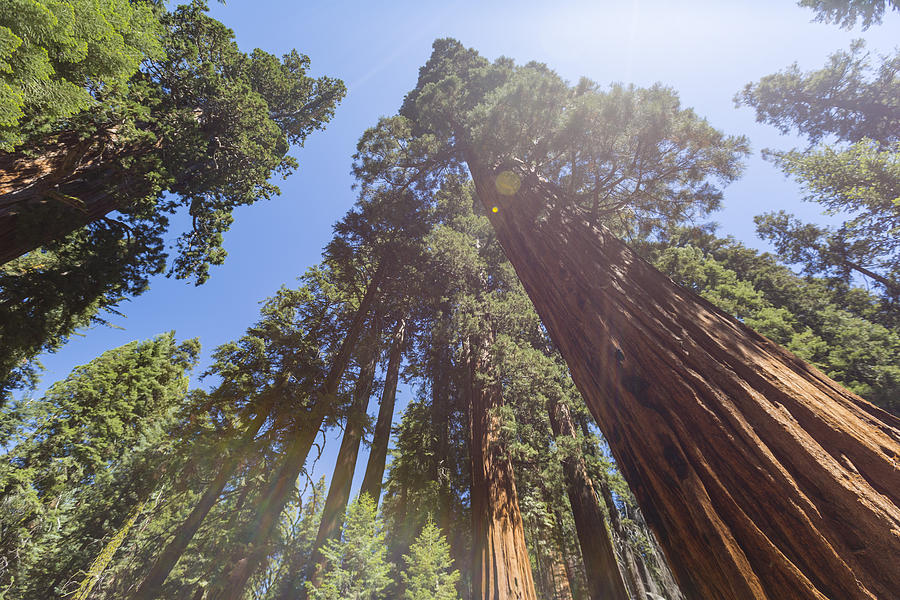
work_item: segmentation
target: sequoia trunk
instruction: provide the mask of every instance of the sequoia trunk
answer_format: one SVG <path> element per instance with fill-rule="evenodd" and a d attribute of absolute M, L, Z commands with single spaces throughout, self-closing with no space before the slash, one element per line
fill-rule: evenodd
<path fill-rule="evenodd" d="M 615 551 L 604 521 L 602 511 L 592 482 L 588 475 L 583 456 L 568 456 L 562 461 L 567 493 L 570 501 L 588 582 L 588 588 L 592 600 L 629 600 L 625 584 L 616 562 Z M 576 431 L 568 407 L 554 400 L 549 409 L 551 425 L 555 436 L 576 437 Z"/>
<path fill-rule="evenodd" d="M 284 458 L 264 492 L 255 517 L 247 530 L 248 536 L 233 557 L 232 567 L 222 587 L 210 596 L 218 600 L 237 600 L 242 598 L 247 582 L 266 555 L 267 543 L 304 465 L 310 450 L 329 410 L 341 379 L 349 363 L 352 353 L 355 349 L 367 317 L 373 306 L 384 271 L 379 267 L 369 284 L 325 379 L 315 397 L 311 399 L 312 406 L 286 449 Z"/>
<path fill-rule="evenodd" d="M 103 218 L 118 207 L 118 201 L 111 192 L 116 186 L 110 183 L 120 179 L 125 171 L 116 160 L 110 161 L 104 154 L 113 154 L 120 159 L 126 156 L 134 156 L 146 149 L 138 147 L 127 148 L 119 147 L 113 150 L 115 134 L 109 132 L 84 139 L 73 133 L 65 133 L 32 152 L 0 153 L 0 266 L 52 240 L 57 239 L 91 222 Z"/>
<path fill-rule="evenodd" d="M 376 318 L 369 341 L 363 353 L 368 355 L 361 361 L 360 372 L 354 389 L 353 400 L 347 415 L 345 427 L 324 506 L 309 566 L 309 580 L 316 588 L 320 585 L 325 566 L 325 560 L 321 552 L 323 545 L 329 540 L 339 537 L 341 532 L 343 519 L 348 504 L 361 441 L 362 439 L 367 407 L 370 399 L 378 356 L 376 348 L 378 329 Z"/>
<path fill-rule="evenodd" d="M 502 245 L 600 427 L 647 520 L 656 533 L 683 591 L 688 597 L 710 599 L 855 599 L 892 597 L 900 580 L 900 420 L 855 396 L 812 367 L 659 273 L 603 228 L 591 225 L 586 216 L 533 174 L 519 173 L 521 187 L 509 197 L 496 191 L 494 173 L 468 157 L 477 192 Z"/>
<path fill-rule="evenodd" d="M 496 411 L 502 404 L 500 383 L 487 381 L 489 370 L 489 350 L 480 343 L 473 341 L 468 351 L 468 370 L 471 471 L 471 508 L 473 527 L 474 572 L 473 577 L 474 598 L 482 600 L 537 600 L 517 496 L 512 465 L 499 442 L 500 430 L 500 419 Z"/>
<path fill-rule="evenodd" d="M 377 420 L 375 427 L 366 470 L 360 490 L 360 495 L 367 494 L 371 497 L 377 507 L 380 498 L 393 417 L 405 329 L 405 323 L 402 319 L 398 324 L 394 333 Z"/>

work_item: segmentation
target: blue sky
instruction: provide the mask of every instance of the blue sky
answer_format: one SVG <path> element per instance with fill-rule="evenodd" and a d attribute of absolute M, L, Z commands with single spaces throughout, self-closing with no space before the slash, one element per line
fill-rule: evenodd
<path fill-rule="evenodd" d="M 585 76 L 600 83 L 622 82 L 643 85 L 661 82 L 678 90 L 684 106 L 690 106 L 724 132 L 749 136 L 754 152 L 742 179 L 726 190 L 725 208 L 714 216 L 721 230 L 757 247 L 765 247 L 754 236 L 752 216 L 781 208 L 816 219 L 814 206 L 799 203 L 799 189 L 758 156 L 762 148 L 788 148 L 803 143 L 778 134 L 773 127 L 756 124 L 750 108 L 735 109 L 732 98 L 745 84 L 796 62 L 805 70 L 822 67 L 829 53 L 847 47 L 852 39 L 864 37 L 871 51 L 891 52 L 900 40 L 900 16 L 889 14 L 883 24 L 863 33 L 811 22 L 812 13 L 786 0 L 745 0 L 711 1 L 633 0 L 581 2 L 484 1 L 306 2 L 278 0 L 230 0 L 228 5 L 213 4 L 211 13 L 234 30 L 240 47 L 247 52 L 257 47 L 279 55 L 294 47 L 311 58 L 313 74 L 343 78 L 349 92 L 327 129 L 312 136 L 296 153 L 301 168 L 281 185 L 281 197 L 237 210 L 235 224 L 225 238 L 227 263 L 212 270 L 210 281 L 201 287 L 163 278 L 154 279 L 149 292 L 122 305 L 124 316 L 110 319 L 116 328 L 96 327 L 83 332 L 55 354 L 41 357 L 46 367 L 42 388 L 108 349 L 174 329 L 179 338 L 200 337 L 205 365 L 214 346 L 238 337 L 258 316 L 258 303 L 316 263 L 333 225 L 355 201 L 349 166 L 358 136 L 381 116 L 393 114 L 416 81 L 418 67 L 428 58 L 434 38 L 452 36 L 491 59 L 505 54 L 519 62 L 543 61 L 572 83 Z M 319 464 L 330 472 L 330 451 Z"/>

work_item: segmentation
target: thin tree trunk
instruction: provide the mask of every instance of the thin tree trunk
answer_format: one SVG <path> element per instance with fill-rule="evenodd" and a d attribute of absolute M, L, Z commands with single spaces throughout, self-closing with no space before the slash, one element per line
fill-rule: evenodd
<path fill-rule="evenodd" d="M 597 478 L 596 487 L 600 492 L 606 506 L 611 527 L 620 542 L 620 551 L 622 556 L 623 570 L 626 581 L 635 600 L 648 600 L 646 580 L 644 576 L 645 571 L 642 567 L 642 560 L 635 553 L 629 541 L 629 537 L 620 517 L 617 506 L 615 504 L 607 481 L 602 476 Z"/>
<path fill-rule="evenodd" d="M 210 483 L 190 514 L 178 527 L 173 538 L 169 542 L 139 586 L 134 595 L 135 600 L 149 600 L 158 597 L 162 586 L 172 569 L 184 552 L 210 510 L 218 501 L 228 481 L 232 476 L 243 458 L 243 452 L 247 445 L 251 443 L 267 418 L 268 412 L 261 409 L 244 434 L 237 448 L 222 464 L 214 480 Z"/>
<path fill-rule="evenodd" d="M 370 398 L 379 354 L 376 348 L 380 326 L 376 317 L 373 324 L 371 335 L 364 351 L 365 359 L 361 361 L 360 371 L 354 391 L 353 401 L 348 411 L 344 432 L 326 498 L 309 565 L 309 581 L 316 587 L 320 586 L 326 565 L 321 550 L 326 541 L 338 538 L 341 533 L 343 520 L 349 501 L 363 431 L 367 408 Z"/>
<path fill-rule="evenodd" d="M 393 417 L 405 331 L 405 321 L 401 319 L 393 335 L 393 340 L 388 363 L 383 391 L 364 478 L 360 490 L 360 495 L 367 494 L 372 498 L 377 508 L 380 498 Z"/>
<path fill-rule="evenodd" d="M 522 185 L 512 197 L 496 192 L 494 174 L 470 159 L 476 189 L 500 241 L 600 427 L 647 520 L 659 538 L 680 585 L 688 597 L 711 599 L 864 599 L 892 597 L 900 580 L 900 468 L 900 420 L 849 392 L 812 367 L 659 273 L 603 228 L 591 226 L 583 214 L 535 176 L 521 173 Z"/>
<path fill-rule="evenodd" d="M 489 372 L 489 350 L 485 345 L 473 341 L 467 351 L 468 370 L 471 467 L 472 471 L 471 504 L 473 527 L 474 572 L 473 577 L 474 597 L 483 600 L 537 600 L 518 502 L 512 465 L 499 443 L 500 419 L 496 412 L 503 402 L 499 383 L 484 381 Z"/>
<path fill-rule="evenodd" d="M 573 593 L 569 581 L 568 569 L 562 548 L 558 543 L 553 546 L 555 551 L 552 557 L 552 564 L 551 571 L 553 586 L 554 597 L 558 600 L 573 600 Z"/>
<path fill-rule="evenodd" d="M 568 498 L 571 505 L 577 533 L 587 576 L 589 593 L 592 600 L 628 600 L 627 590 L 616 562 L 615 551 L 604 521 L 602 511 L 592 482 L 588 475 L 583 456 L 568 456 L 562 460 Z M 568 407 L 564 404 L 554 400 L 549 407 L 551 427 L 555 436 L 577 437 L 575 427 Z"/>
<path fill-rule="evenodd" d="M 346 370 L 368 315 L 376 299 L 378 288 L 384 276 L 384 269 L 379 267 L 369 284 L 352 320 L 341 346 L 319 391 L 311 401 L 312 406 L 304 422 L 288 445 L 284 458 L 263 495 L 255 516 L 247 530 L 249 534 L 246 542 L 240 545 L 233 558 L 232 567 L 222 586 L 210 597 L 218 600 L 238 600 L 242 598 L 247 583 L 266 555 L 267 543 L 304 465 L 309 452 L 328 413 L 333 407 L 333 401 L 341 378 Z"/>

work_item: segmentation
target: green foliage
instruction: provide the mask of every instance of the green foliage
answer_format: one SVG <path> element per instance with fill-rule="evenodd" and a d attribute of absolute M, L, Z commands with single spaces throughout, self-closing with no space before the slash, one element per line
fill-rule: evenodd
<path fill-rule="evenodd" d="M 829 214 L 841 216 L 846 220 L 836 228 L 803 223 L 784 212 L 766 214 L 756 218 L 758 233 L 773 242 L 786 261 L 800 264 L 806 273 L 828 275 L 849 286 L 865 277 L 880 289 L 887 303 L 896 306 L 900 298 L 900 247 L 897 242 L 900 231 L 900 145 L 897 124 L 900 120 L 900 53 L 882 57 L 880 64 L 875 65 L 860 39 L 847 51 L 836 52 L 822 70 L 802 74 L 796 65 L 783 72 L 765 77 L 756 84 L 748 84 L 736 102 L 755 107 L 758 121 L 773 124 L 785 133 L 795 129 L 815 144 L 829 137 L 837 138 L 837 143 L 820 145 L 803 151 L 769 152 L 769 157 L 808 190 L 805 200 L 821 204 Z M 855 19 L 858 7 L 851 2 L 849 17 Z"/>
<path fill-rule="evenodd" d="M 896 126 L 900 116 L 900 105 L 897 100 L 900 83 L 900 52 L 881 58 L 880 63 L 874 63 L 862 40 L 856 40 L 848 51 L 838 51 L 831 55 L 826 66 L 819 70 L 803 73 L 796 64 L 781 72 L 763 77 L 758 83 L 748 84 L 735 98 L 736 104 L 754 107 L 757 121 L 775 126 L 785 135 L 794 130 L 816 143 L 831 136 L 854 144 L 866 138 L 882 144 L 890 144 L 900 140 L 900 132 Z"/>
<path fill-rule="evenodd" d="M 892 312 L 885 314 L 880 300 L 858 289 L 834 287 L 826 280 L 800 277 L 777 263 L 773 256 L 747 248 L 732 240 L 696 237 L 687 242 L 675 238 L 674 245 L 655 252 L 654 265 L 678 282 L 703 296 L 747 325 L 795 353 L 850 389 L 885 409 L 895 413 L 899 408 L 896 399 L 900 390 L 900 338 Z"/>
<path fill-rule="evenodd" d="M 187 391 L 187 371 L 194 365 L 200 348 L 196 339 L 177 344 L 171 332 L 146 343 L 135 342 L 108 352 L 76 370 L 65 380 L 54 385 L 18 426 L 21 441 L 11 449 L 0 467 L 0 520 L 3 532 L 0 549 L 7 568 L 3 574 L 4 587 L 9 587 L 13 598 L 38 598 L 73 590 L 103 547 L 122 528 L 139 503 L 146 501 L 161 480 L 167 455 L 172 449 L 169 435 L 178 417 Z"/>
<path fill-rule="evenodd" d="M 402 575 L 405 600 L 455 600 L 459 598 L 455 587 L 460 575 L 458 570 L 450 571 L 452 564 L 448 544 L 437 526 L 429 520 L 410 548 L 409 554 L 402 556 L 407 566 Z"/>
<path fill-rule="evenodd" d="M 845 29 L 851 29 L 859 20 L 863 29 L 867 29 L 872 25 L 881 23 L 886 8 L 890 7 L 894 10 L 900 10 L 900 3 L 895 0 L 801 0 L 797 3 L 803 7 L 812 8 L 816 13 L 816 21 L 835 24 Z"/>
<path fill-rule="evenodd" d="M 293 503 L 284 511 L 275 543 L 275 549 L 267 566 L 251 584 L 251 597 L 263 600 L 285 597 L 301 597 L 305 587 L 303 575 L 304 568 L 311 559 L 327 492 L 324 475 L 312 488 L 309 495 L 305 497 L 303 502 Z"/>
<path fill-rule="evenodd" d="M 373 501 L 365 495 L 352 502 L 348 506 L 341 539 L 328 541 L 321 551 L 328 564 L 321 584 L 318 588 L 307 582 L 309 600 L 374 600 L 385 597 L 384 590 L 390 583 L 389 573 L 391 566 L 386 559 L 385 533 L 381 521 L 376 515 L 376 508 Z"/>
<path fill-rule="evenodd" d="M 28 137 L 48 130 L 57 122 L 94 106 L 98 95 L 107 90 L 123 86 L 137 72 L 142 60 L 159 58 L 162 53 L 160 40 L 162 32 L 152 3 L 123 0 L 5 0 L 0 15 L 0 151 L 11 151 Z"/>
<path fill-rule="evenodd" d="M 838 278 L 849 285 L 861 275 L 871 278 L 886 297 L 900 299 L 900 142 L 882 150 L 871 140 L 864 140 L 845 149 L 840 150 L 826 146 L 814 151 L 785 153 L 778 156 L 777 161 L 784 171 L 794 176 L 809 192 L 805 199 L 823 205 L 829 214 L 841 214 L 847 219 L 837 229 L 803 223 L 783 212 L 765 214 L 756 218 L 757 230 L 762 237 L 774 243 L 780 256 L 787 262 L 800 264 L 806 273 L 827 275 Z"/>
<path fill-rule="evenodd" d="M 192 227 L 175 241 L 176 253 L 168 265 L 168 274 L 202 283 L 208 278 L 210 266 L 224 262 L 223 235 L 233 221 L 232 210 L 279 193 L 279 188 L 268 180 L 274 175 L 287 176 L 298 164 L 287 152 L 328 121 L 346 90 L 340 80 L 307 77 L 309 59 L 293 50 L 280 59 L 258 49 L 248 55 L 237 48 L 232 31 L 206 14 L 206 5 L 199 0 L 169 12 L 155 8 L 156 19 L 138 32 L 161 40 L 161 51 L 146 56 L 143 68 L 118 84 L 95 89 L 90 106 L 38 129 L 20 132 L 26 141 L 2 160 L 12 175 L 43 157 L 51 170 L 37 183 L 15 187 L 0 212 L 4 219 L 15 206 L 16 241 L 23 250 L 42 248 L 7 264 L 0 273 L 0 320 L 3 324 L 4 351 L 0 356 L 0 391 L 22 386 L 31 380 L 36 366 L 28 362 L 39 352 L 56 348 L 76 329 L 98 319 L 98 313 L 114 309 L 122 299 L 145 291 L 150 277 L 167 270 L 165 239 L 172 213 L 188 213 Z M 115 212 L 86 221 L 85 211 L 102 202 Z M 53 179 L 52 195 L 39 182 Z"/>
<path fill-rule="evenodd" d="M 417 87 L 406 97 L 400 114 L 416 123 L 413 132 L 426 139 L 429 135 L 450 149 L 438 155 L 457 160 L 473 160 L 492 167 L 506 166 L 524 175 L 535 173 L 565 192 L 557 195 L 590 210 L 596 219 L 603 218 L 624 234 L 645 235 L 667 220 L 684 220 L 718 207 L 722 195 L 716 184 L 732 181 L 741 171 L 740 159 L 749 151 L 745 137 L 726 137 L 689 109 L 681 108 L 676 92 L 658 85 L 647 89 L 614 85 L 607 90 L 586 79 L 571 87 L 544 65 L 532 62 L 520 67 L 503 58 L 491 64 L 455 40 L 436 40 L 432 56 L 420 72 Z"/>

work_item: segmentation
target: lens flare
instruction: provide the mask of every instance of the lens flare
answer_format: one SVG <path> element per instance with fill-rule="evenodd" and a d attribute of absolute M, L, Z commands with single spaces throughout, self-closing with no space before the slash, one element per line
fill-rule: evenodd
<path fill-rule="evenodd" d="M 521 184 L 521 180 L 519 176 L 513 172 L 507 170 L 498 174 L 495 180 L 495 185 L 498 192 L 503 195 L 510 196 L 516 194 Z"/>

